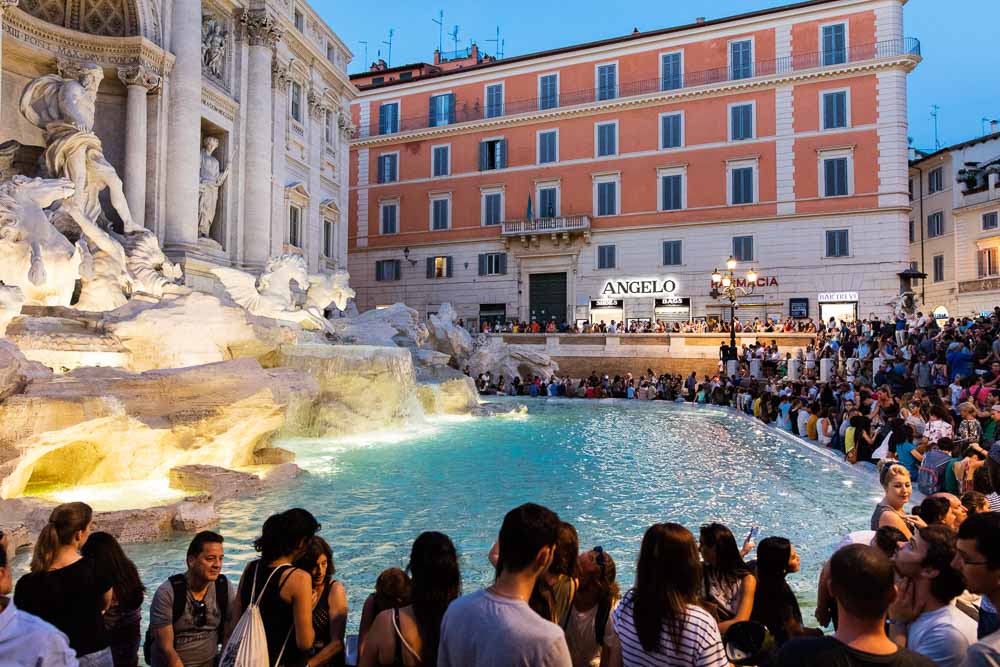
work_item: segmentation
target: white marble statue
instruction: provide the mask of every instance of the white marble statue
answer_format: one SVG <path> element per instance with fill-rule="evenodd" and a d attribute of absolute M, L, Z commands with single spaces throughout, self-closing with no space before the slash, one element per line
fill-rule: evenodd
<path fill-rule="evenodd" d="M 430 333 L 429 346 L 440 352 L 450 355 L 452 362 L 456 367 L 461 368 L 465 365 L 473 350 L 473 339 L 467 330 L 457 324 L 458 317 L 456 311 L 450 303 L 443 303 L 436 314 L 430 315 L 428 328 Z"/>
<path fill-rule="evenodd" d="M 221 79 L 223 75 L 226 50 L 227 32 L 218 20 L 210 16 L 204 16 L 202 24 L 202 54 L 203 68 L 217 79 Z"/>
<path fill-rule="evenodd" d="M 299 309 L 294 303 L 290 282 L 295 281 L 300 288 L 308 288 L 310 281 L 306 261 L 300 254 L 285 254 L 268 260 L 264 272 L 259 279 L 248 273 L 233 268 L 214 268 L 211 272 L 218 277 L 233 301 L 254 315 L 299 323 L 304 329 L 332 331 L 329 321 L 309 310 Z"/>
<path fill-rule="evenodd" d="M 310 285 L 306 297 L 306 308 L 323 318 L 325 310 L 332 305 L 341 311 L 345 310 L 349 299 L 356 297 L 356 291 L 349 287 L 350 274 L 345 270 L 339 269 L 332 273 L 326 274 L 310 275 Z"/>
<path fill-rule="evenodd" d="M 74 184 L 67 179 L 31 179 L 21 176 L 17 176 L 0 184 L 0 280 L 4 285 L 19 288 L 25 303 L 31 305 L 70 306 L 77 280 L 92 271 L 92 260 L 86 243 L 81 240 L 74 245 L 52 224 L 44 209 L 55 202 L 73 196 Z"/>
<path fill-rule="evenodd" d="M 503 341 L 502 337 L 480 334 L 468 362 L 473 377 L 488 371 L 494 379 L 503 376 L 508 384 L 516 376 L 524 380 L 533 375 L 548 379 L 558 370 L 558 364 L 546 354 L 530 350 L 520 346 L 510 345 Z"/>
<path fill-rule="evenodd" d="M 213 156 L 220 142 L 216 137 L 206 136 L 203 141 L 203 147 L 201 151 L 199 195 L 199 236 L 208 239 L 216 216 L 219 191 L 227 179 L 230 171 L 229 167 L 220 172 L 221 167 L 218 159 Z"/>
<path fill-rule="evenodd" d="M 0 285 L 0 337 L 4 336 L 8 325 L 12 319 L 20 315 L 25 299 L 22 291 L 19 287 L 13 286 Z"/>
<path fill-rule="evenodd" d="M 20 110 L 29 122 L 43 130 L 46 146 L 42 159 L 48 178 L 69 178 L 75 186 L 73 201 L 91 222 L 99 225 L 103 214 L 99 197 L 103 190 L 108 189 L 111 203 L 121 219 L 126 234 L 143 228 L 133 220 L 124 192 L 122 181 L 104 155 L 102 142 L 93 131 L 94 126 L 97 92 L 104 75 L 102 68 L 92 62 L 79 67 L 78 78 L 67 79 L 55 74 L 42 76 L 31 81 L 23 92 L 20 101 Z"/>

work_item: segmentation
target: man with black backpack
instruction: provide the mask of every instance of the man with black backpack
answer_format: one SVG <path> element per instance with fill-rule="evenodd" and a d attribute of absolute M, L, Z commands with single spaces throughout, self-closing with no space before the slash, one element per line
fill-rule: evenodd
<path fill-rule="evenodd" d="M 234 615 L 231 608 L 235 600 L 234 590 L 221 571 L 224 555 L 222 535 L 209 531 L 202 531 L 196 535 L 189 546 L 186 559 L 187 569 L 186 573 L 173 575 L 157 589 L 152 601 L 150 612 L 150 625 L 144 643 L 144 653 L 147 663 L 153 667 L 212 667 L 232 628 Z"/>

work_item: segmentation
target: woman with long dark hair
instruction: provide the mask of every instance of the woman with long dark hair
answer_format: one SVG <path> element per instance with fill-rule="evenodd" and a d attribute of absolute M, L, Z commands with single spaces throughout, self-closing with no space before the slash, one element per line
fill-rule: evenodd
<path fill-rule="evenodd" d="M 110 646 L 115 667 L 136 667 L 138 663 L 138 654 L 141 638 L 141 611 L 145 590 L 135 565 L 126 555 L 115 538 L 107 532 L 93 532 L 81 549 L 82 555 L 101 564 L 113 581 L 111 605 L 104 615 L 104 624 L 109 634 Z"/>
<path fill-rule="evenodd" d="M 794 637 L 819 632 L 804 628 L 800 609 L 796 598 L 786 580 L 788 574 L 798 572 L 800 565 L 799 557 L 789 540 L 781 537 L 767 537 L 757 546 L 757 587 L 750 619 L 765 624 L 779 646 Z"/>
<path fill-rule="evenodd" d="M 417 665 L 432 666 L 437 664 L 441 622 L 449 604 L 461 594 L 461 582 L 457 554 L 450 537 L 439 532 L 430 531 L 419 534 L 412 547 L 407 572 L 411 578 L 410 604 L 403 608 L 383 611 L 376 618 L 361 648 L 359 667 L 413 667 Z"/>
<path fill-rule="evenodd" d="M 711 614 L 699 605 L 702 582 L 702 569 L 694 536 L 684 527 L 673 522 L 652 525 L 645 533 L 640 550 L 634 587 L 627 592 L 613 614 L 613 632 L 618 641 L 612 641 L 608 664 L 612 667 L 696 665 L 700 667 L 724 667 L 730 664 L 725 654 L 717 624 Z"/>
<path fill-rule="evenodd" d="M 74 502 L 60 505 L 54 508 L 45 527 L 40 532 L 35 545 L 29 573 L 18 581 L 13 601 L 17 608 L 40 617 L 65 633 L 82 667 L 114 667 L 109 638 L 102 616 L 112 601 L 114 580 L 96 560 L 81 555 L 80 550 L 91 533 L 93 511 L 86 503 Z"/>
<path fill-rule="evenodd" d="M 305 553 L 309 543 L 320 527 L 313 515 L 304 509 L 295 508 L 270 516 L 264 523 L 261 534 L 254 542 L 254 547 L 260 554 L 260 558 L 248 564 L 240 578 L 234 618 L 240 618 L 252 601 L 258 604 L 266 635 L 270 666 L 305 663 L 315 640 L 313 621 L 313 587 L 311 573 L 292 565 Z"/>
<path fill-rule="evenodd" d="M 559 625 L 564 626 L 579 585 L 576 570 L 579 553 L 579 543 L 577 531 L 572 524 L 561 521 L 552 561 L 546 572 L 538 578 L 530 599 L 529 604 L 539 615 Z"/>
<path fill-rule="evenodd" d="M 756 586 L 756 579 L 744 562 L 734 536 L 726 526 L 718 523 L 713 523 L 701 527 L 699 544 L 704 564 L 704 599 L 716 606 L 720 633 L 725 634 L 729 627 L 738 622 L 749 620 L 754 601 Z"/>
<path fill-rule="evenodd" d="M 344 640 L 348 611 L 346 592 L 342 583 L 333 579 L 335 569 L 332 550 L 326 540 L 315 535 L 309 542 L 303 555 L 295 562 L 295 566 L 309 573 L 312 578 L 313 591 L 317 599 L 312 615 L 315 637 L 312 650 L 313 654 L 306 663 L 306 667 L 342 667 L 345 663 L 345 647 Z"/>
<path fill-rule="evenodd" d="M 600 546 L 579 554 L 576 570 L 579 576 L 579 585 L 566 621 L 563 627 L 573 667 L 599 667 L 602 656 L 610 651 L 607 640 L 610 626 L 610 615 L 619 602 L 620 593 L 616 578 L 616 565 L 611 555 Z"/>

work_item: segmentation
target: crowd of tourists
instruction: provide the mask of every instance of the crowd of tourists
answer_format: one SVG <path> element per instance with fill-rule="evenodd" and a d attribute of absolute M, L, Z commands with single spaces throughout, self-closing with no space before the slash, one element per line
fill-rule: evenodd
<path fill-rule="evenodd" d="M 528 502 L 506 513 L 488 557 L 496 573 L 491 586 L 463 594 L 459 553 L 443 532 L 424 532 L 415 537 L 406 569 L 388 568 L 379 575 L 363 607 L 358 637 L 361 667 L 436 665 L 443 667 L 561 666 L 566 667 L 778 665 L 986 667 L 1000 664 L 1000 635 L 995 608 L 1000 602 L 1000 515 L 981 503 L 965 506 L 946 493 L 928 497 L 907 514 L 912 484 L 906 467 L 890 462 L 880 472 L 886 495 L 873 512 L 870 530 L 850 534 L 825 565 L 819 578 L 815 620 L 804 618 L 788 580 L 799 572 L 800 558 L 789 539 L 773 535 L 753 544 L 754 530 L 740 545 L 729 527 L 711 522 L 694 532 L 674 522 L 654 523 L 643 534 L 631 587 L 624 591 L 618 582 L 619 563 L 604 547 L 582 548 L 576 528 L 545 507 Z M 139 611 L 149 591 L 112 535 L 94 531 L 91 507 L 79 502 L 56 506 L 36 543 L 30 569 L 14 587 L 6 548 L 0 548 L 0 665 L 134 667 L 142 659 L 153 667 L 211 667 L 216 664 L 327 667 L 347 664 L 347 596 L 336 576 L 333 553 L 312 513 L 298 507 L 268 517 L 253 545 L 260 556 L 245 566 L 236 587 L 221 574 L 227 547 L 222 535 L 204 530 L 193 538 L 177 574 L 156 585 L 144 636 Z"/>
<path fill-rule="evenodd" d="M 728 333 L 733 330 L 738 333 L 815 333 L 821 328 L 810 318 L 790 318 L 778 319 L 757 317 L 752 320 L 741 320 L 737 317 L 732 323 L 714 318 L 703 318 L 687 321 L 669 321 L 651 318 L 635 318 L 625 321 L 579 321 L 575 325 L 565 321 L 558 323 L 553 318 L 547 322 L 531 321 L 483 322 L 478 333 L 527 333 L 531 334 L 550 333 L 584 334 L 687 333 Z M 465 327 L 464 320 L 459 320 L 457 325 Z"/>

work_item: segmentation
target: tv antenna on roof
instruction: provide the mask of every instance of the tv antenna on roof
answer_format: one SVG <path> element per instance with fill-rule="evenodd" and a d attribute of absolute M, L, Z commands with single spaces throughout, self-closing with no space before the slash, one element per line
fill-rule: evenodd
<path fill-rule="evenodd" d="M 439 28 L 439 44 L 438 49 L 439 53 L 443 51 L 443 10 L 439 10 L 439 19 L 432 19 L 432 22 L 438 24 Z"/>
<path fill-rule="evenodd" d="M 496 28 L 496 39 L 488 39 L 483 41 L 495 43 L 494 53 L 497 59 L 503 59 L 504 47 L 505 40 L 501 39 L 500 31 L 500 27 L 498 25 Z"/>
<path fill-rule="evenodd" d="M 364 46 L 364 59 L 363 61 L 365 69 L 369 68 L 370 64 L 368 60 L 368 42 L 365 40 L 359 40 L 359 43 Z"/>
<path fill-rule="evenodd" d="M 457 43 L 458 45 L 459 39 L 458 35 L 459 33 L 459 27 L 456 23 L 453 28 L 449 35 L 453 41 L 454 45 L 454 51 L 457 52 L 458 48 Z"/>
<path fill-rule="evenodd" d="M 387 60 L 387 66 L 391 68 L 391 55 L 392 41 L 394 34 L 394 29 L 390 28 L 388 32 L 388 41 L 383 40 L 382 43 L 388 45 Z"/>
<path fill-rule="evenodd" d="M 933 119 L 934 125 L 935 151 L 941 148 L 939 137 L 938 126 L 939 111 L 940 107 L 936 104 L 931 106 L 931 116 Z"/>

